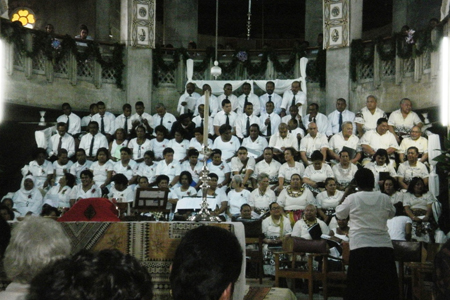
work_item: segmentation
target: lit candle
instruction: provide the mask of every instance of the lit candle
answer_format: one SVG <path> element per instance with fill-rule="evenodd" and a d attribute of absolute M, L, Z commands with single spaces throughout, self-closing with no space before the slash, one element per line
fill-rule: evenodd
<path fill-rule="evenodd" d="M 203 143 L 204 147 L 207 147 L 208 145 L 208 129 L 209 111 L 209 100 L 210 94 L 209 96 L 209 91 L 205 91 L 204 96 L 205 96 L 204 113 L 204 118 L 203 127 L 204 125 L 203 132 Z"/>
<path fill-rule="evenodd" d="M 249 0 L 249 5 L 248 12 L 251 13 L 251 0 Z"/>

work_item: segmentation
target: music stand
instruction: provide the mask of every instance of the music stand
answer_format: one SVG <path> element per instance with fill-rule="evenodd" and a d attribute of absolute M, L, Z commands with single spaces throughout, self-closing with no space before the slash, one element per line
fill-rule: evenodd
<path fill-rule="evenodd" d="M 145 212 L 160 212 L 164 213 L 168 217 L 170 210 L 166 208 L 168 200 L 169 189 L 151 188 L 136 188 L 136 195 L 134 203 L 134 209 L 140 213 Z"/>

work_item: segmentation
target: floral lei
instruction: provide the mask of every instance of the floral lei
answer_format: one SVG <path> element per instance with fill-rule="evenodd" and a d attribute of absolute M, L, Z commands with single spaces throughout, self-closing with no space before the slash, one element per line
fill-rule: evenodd
<path fill-rule="evenodd" d="M 304 187 L 301 187 L 299 191 L 293 191 L 291 186 L 287 186 L 286 188 L 287 194 L 291 197 L 300 197 L 303 193 L 305 189 Z"/>

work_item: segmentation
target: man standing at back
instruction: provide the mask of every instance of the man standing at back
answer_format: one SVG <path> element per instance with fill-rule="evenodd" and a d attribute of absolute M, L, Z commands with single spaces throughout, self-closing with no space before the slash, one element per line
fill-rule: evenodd
<path fill-rule="evenodd" d="M 213 226 L 201 226 L 188 232 L 181 241 L 176 251 L 171 269 L 170 278 L 172 294 L 174 300 L 227 300 L 232 299 L 235 284 L 239 276 L 241 269 L 243 256 L 241 247 L 236 237 L 230 232 L 224 229 Z"/>

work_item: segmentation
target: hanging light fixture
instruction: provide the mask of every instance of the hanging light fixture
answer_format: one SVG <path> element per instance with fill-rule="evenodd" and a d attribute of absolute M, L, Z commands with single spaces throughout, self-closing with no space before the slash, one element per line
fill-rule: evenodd
<path fill-rule="evenodd" d="M 218 3 L 219 3 L 218 0 L 216 0 L 216 25 L 215 44 L 215 58 L 214 65 L 211 69 L 211 74 L 217 81 L 217 77 L 221 75 L 222 73 L 222 71 L 220 67 L 217 59 L 218 47 L 218 8 L 219 10 Z"/>
<path fill-rule="evenodd" d="M 247 24 L 247 40 L 250 40 L 251 23 L 251 0 L 249 0 L 248 12 L 247 17 L 248 17 Z"/>

